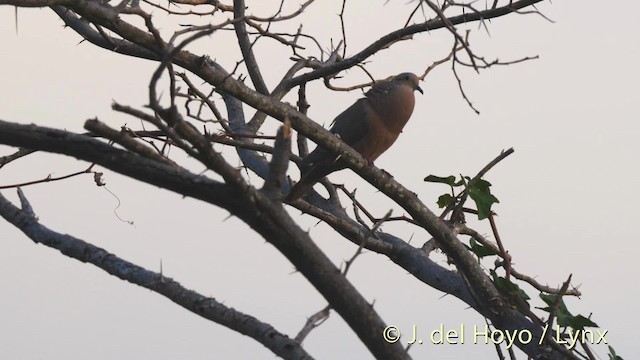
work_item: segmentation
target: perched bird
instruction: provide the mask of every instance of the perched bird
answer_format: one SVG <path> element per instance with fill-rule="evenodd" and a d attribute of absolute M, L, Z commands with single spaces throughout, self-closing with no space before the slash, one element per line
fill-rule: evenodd
<path fill-rule="evenodd" d="M 414 91 L 423 92 L 419 85 L 419 79 L 414 73 L 402 73 L 390 79 L 376 82 L 366 94 L 334 119 L 330 131 L 372 163 L 394 143 L 412 114 L 415 102 Z M 302 173 L 300 181 L 290 189 L 284 200 L 288 202 L 297 199 L 306 193 L 316 183 L 325 176 L 333 172 L 346 168 L 346 163 L 339 157 L 318 145 L 315 150 L 303 159 Z"/>

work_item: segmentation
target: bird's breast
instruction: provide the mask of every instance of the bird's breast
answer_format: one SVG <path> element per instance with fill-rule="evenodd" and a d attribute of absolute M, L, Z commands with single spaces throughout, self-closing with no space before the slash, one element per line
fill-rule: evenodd
<path fill-rule="evenodd" d="M 355 146 L 356 150 L 362 154 L 367 159 L 372 162 L 378 158 L 383 153 L 395 142 L 399 135 L 401 128 L 398 130 L 391 127 L 389 125 L 382 116 L 374 112 L 368 113 L 368 131 L 365 138 Z"/>
<path fill-rule="evenodd" d="M 394 91 L 382 93 L 375 93 L 367 98 L 368 105 L 366 117 L 367 121 L 368 131 L 366 138 L 359 145 L 358 151 L 364 156 L 371 161 L 375 160 L 391 146 L 396 140 L 411 116 L 415 105 L 415 99 L 411 87 L 403 86 L 395 89 Z"/>
<path fill-rule="evenodd" d="M 371 98 L 369 102 L 373 111 L 388 130 L 399 134 L 407 123 L 413 112 L 415 104 L 415 99 L 412 88 L 403 87 L 379 97 Z"/>

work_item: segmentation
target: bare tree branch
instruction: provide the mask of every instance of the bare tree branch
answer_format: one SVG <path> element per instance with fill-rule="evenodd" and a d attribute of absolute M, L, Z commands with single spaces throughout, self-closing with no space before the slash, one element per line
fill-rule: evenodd
<path fill-rule="evenodd" d="M 260 321 L 254 317 L 224 305 L 213 298 L 207 297 L 184 287 L 178 282 L 159 273 L 153 272 L 120 258 L 116 255 L 72 236 L 58 233 L 40 224 L 28 201 L 18 188 L 23 210 L 15 207 L 0 193 L 0 214 L 4 219 L 13 224 L 35 242 L 58 250 L 65 255 L 85 263 L 90 263 L 112 275 L 129 282 L 148 289 L 166 297 L 179 305 L 195 314 L 230 328 L 259 342 L 283 359 L 313 359 L 301 346 L 300 343 L 279 332 L 269 324 Z"/>
<path fill-rule="evenodd" d="M 16 146 L 26 145 L 47 151 L 71 155 L 83 160 L 91 161 L 126 175 L 173 191 L 188 196 L 203 200 L 226 209 L 245 222 L 285 255 L 322 295 L 349 325 L 376 358 L 383 359 L 409 359 L 408 355 L 399 343 L 391 344 L 380 340 L 380 335 L 386 325 L 376 312 L 318 247 L 305 231 L 298 227 L 279 201 L 275 202 L 269 197 L 250 186 L 244 187 L 239 183 L 221 184 L 202 176 L 196 176 L 185 170 L 178 169 L 143 158 L 109 146 L 93 139 L 63 131 L 38 127 L 34 125 L 20 125 L 8 123 L 0 120 L 0 143 Z"/>

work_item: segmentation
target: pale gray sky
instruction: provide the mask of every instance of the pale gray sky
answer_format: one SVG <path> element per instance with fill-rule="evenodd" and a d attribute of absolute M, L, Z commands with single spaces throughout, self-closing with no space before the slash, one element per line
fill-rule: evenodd
<path fill-rule="evenodd" d="M 637 103 L 640 55 L 640 32 L 635 22 L 640 4 L 623 0 L 605 9 L 590 2 L 558 1 L 542 3 L 538 8 L 555 21 L 554 25 L 535 15 L 511 15 L 489 23 L 490 36 L 473 24 L 471 42 L 477 54 L 507 60 L 539 54 L 540 59 L 481 72 L 462 71 L 466 92 L 482 114 L 476 116 L 462 100 L 448 64 L 434 71 L 422 86 L 426 95 L 418 96 L 414 115 L 397 143 L 376 162 L 436 210 L 435 201 L 445 188 L 421 182 L 425 175 L 473 174 L 504 149 L 512 147 L 517 151 L 488 174 L 493 193 L 502 201 L 496 207 L 501 235 L 519 270 L 555 287 L 573 273 L 573 284 L 581 284 L 582 298 L 566 300 L 574 314 L 589 316 L 608 332 L 607 339 L 626 360 L 640 356 L 640 349 L 632 327 L 640 312 L 638 286 L 628 280 L 638 272 L 640 230 L 634 225 L 638 215 L 640 172 L 636 159 L 640 151 Z M 88 176 L 23 188 L 43 224 L 59 232 L 72 234 L 140 265 L 164 274 L 199 292 L 274 325 L 279 330 L 294 336 L 310 315 L 324 307 L 325 301 L 274 248 L 236 219 L 215 208 L 105 171 L 107 186 L 122 201 L 116 213 L 136 226 L 124 224 L 112 212 L 118 201 Z M 195 316 L 160 296 L 114 278 L 100 270 L 33 243 L 5 221 L 0 222 L 0 359 L 214 359 L 273 358 L 271 353 L 255 341 Z M 147 84 L 156 64 L 113 54 L 83 42 L 48 9 L 19 9 L 19 34 L 15 33 L 14 8 L 0 6 L 0 65 L 4 71 L 0 95 L 0 119 L 80 131 L 85 120 L 96 116 L 113 127 L 139 125 L 138 121 L 110 111 L 111 100 L 138 107 L 147 103 Z M 460 302 L 420 283 L 383 257 L 368 252 L 357 260 L 348 277 L 377 308 L 385 321 L 409 330 L 412 323 L 427 332 L 440 326 L 483 325 L 485 320 Z M 350 1 L 347 13 L 348 52 L 352 54 L 402 24 L 410 7 L 403 1 Z M 367 68 L 378 78 L 406 71 L 419 72 L 448 51 L 451 37 L 441 31 L 418 35 L 375 56 Z M 336 313 L 306 339 L 305 346 L 317 359 L 370 358 L 367 351 Z M 35 154 L 0 170 L 0 185 L 65 174 L 86 168 L 86 164 L 57 155 Z M 309 7 L 303 28 L 328 47 L 331 38 L 338 39 L 340 1 L 326 1 Z M 309 87 L 310 117 L 326 125 L 361 94 L 330 92 L 319 84 Z M 493 345 L 423 345 L 412 348 L 413 358 L 457 359 L 472 354 L 478 358 L 495 358 Z M 315 240 L 337 264 L 352 256 L 355 247 L 323 226 L 303 217 Z M 191 51 L 209 54 L 231 69 L 238 53 L 230 33 L 201 40 Z M 278 52 L 266 39 L 256 49 L 270 88 L 290 64 L 288 52 Z M 358 195 L 369 200 L 369 207 L 382 216 L 391 205 L 353 173 L 346 171 L 330 176 L 332 180 L 359 187 Z M 421 245 L 429 235 L 408 225 L 390 224 L 384 228 Z M 356 69 L 343 80 L 349 85 L 364 78 Z M 15 200 L 15 190 L 2 190 L 3 195 Z M 482 232 L 489 233 L 487 224 L 473 224 Z M 605 359 L 605 346 L 595 349 Z M 0 146 L 0 156 L 11 150 Z M 258 15 L 271 14 L 255 7 Z M 252 12 L 255 1 L 246 1 Z"/>

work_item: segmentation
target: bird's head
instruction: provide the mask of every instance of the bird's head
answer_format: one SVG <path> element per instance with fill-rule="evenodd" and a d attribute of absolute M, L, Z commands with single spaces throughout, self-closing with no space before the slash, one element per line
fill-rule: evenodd
<path fill-rule="evenodd" d="M 413 73 L 405 72 L 407 73 L 402 73 L 394 77 L 392 81 L 395 82 L 402 83 L 400 84 L 405 84 L 413 89 L 418 91 L 422 94 L 424 93 L 422 89 L 420 88 L 419 84 L 420 78 L 414 74 Z"/>

